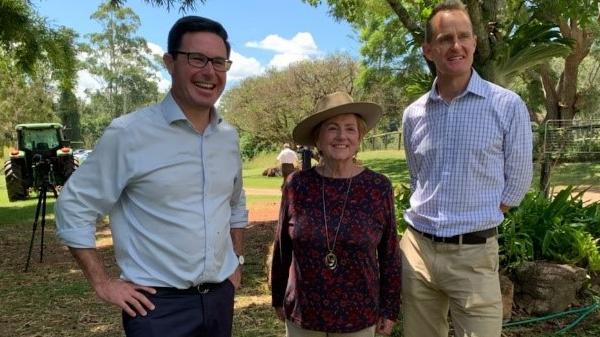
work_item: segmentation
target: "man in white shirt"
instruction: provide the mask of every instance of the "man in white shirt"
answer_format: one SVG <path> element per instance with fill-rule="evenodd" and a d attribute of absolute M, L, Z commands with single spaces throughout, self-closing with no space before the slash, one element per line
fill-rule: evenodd
<path fill-rule="evenodd" d="M 122 309 L 123 326 L 127 337 L 165 336 L 174 337 L 206 336 L 217 337 L 231 337 L 234 292 L 241 284 L 241 275 L 243 230 L 247 223 L 247 213 L 242 181 L 239 139 L 236 130 L 221 118 L 214 106 L 226 84 L 226 73 L 230 68 L 230 47 L 225 29 L 218 22 L 197 16 L 186 16 L 176 22 L 169 33 L 168 50 L 163 59 L 172 79 L 172 88 L 162 102 L 117 118 L 107 128 L 91 155 L 66 184 L 56 205 L 57 235 L 69 248 L 99 298 Z M 116 261 L 122 273 L 118 279 L 109 275 L 96 250 L 95 222 L 105 214 L 109 213 Z"/>
<path fill-rule="evenodd" d="M 281 165 L 281 170 L 283 178 L 283 182 L 282 187 L 284 185 L 288 175 L 294 171 L 297 160 L 298 160 L 296 152 L 291 149 L 289 144 L 285 143 L 282 151 L 278 154 L 277 159 Z"/>

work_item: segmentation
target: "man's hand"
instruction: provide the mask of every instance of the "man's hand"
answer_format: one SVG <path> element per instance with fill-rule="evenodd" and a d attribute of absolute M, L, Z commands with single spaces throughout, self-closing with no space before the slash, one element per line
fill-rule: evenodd
<path fill-rule="evenodd" d="M 237 290 L 241 287 L 242 277 L 242 266 L 238 265 L 238 266 L 232 275 L 228 278 L 231 283 L 233 284 L 235 289 Z"/>
<path fill-rule="evenodd" d="M 150 287 L 142 286 L 118 279 L 110 279 L 97 284 L 94 288 L 98 297 L 104 301 L 115 305 L 123 309 L 126 313 L 132 317 L 134 317 L 138 314 L 145 316 L 147 315 L 147 309 L 154 310 L 155 306 L 141 291 L 144 291 L 152 294 L 156 294 L 156 290 Z"/>
<path fill-rule="evenodd" d="M 284 307 L 274 307 L 275 312 L 278 319 L 282 321 L 285 321 Z"/>
<path fill-rule="evenodd" d="M 504 215 L 505 214 L 511 209 L 511 206 L 506 205 L 502 203 L 500 205 L 500 209 Z"/>
<path fill-rule="evenodd" d="M 382 335 L 388 336 L 391 335 L 394 324 L 394 321 L 384 318 L 382 318 L 382 317 L 378 319 L 376 326 L 376 333 Z"/>

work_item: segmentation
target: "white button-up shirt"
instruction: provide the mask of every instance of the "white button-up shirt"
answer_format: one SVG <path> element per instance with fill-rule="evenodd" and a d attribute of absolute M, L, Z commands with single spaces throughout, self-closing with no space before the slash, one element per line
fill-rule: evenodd
<path fill-rule="evenodd" d="M 532 178 L 532 134 L 527 107 L 517 94 L 482 79 L 474 70 L 465 92 L 448 103 L 444 101 L 435 90 L 435 82 L 432 90 L 409 106 L 403 115 L 403 133 L 406 156 L 410 174 L 412 194 L 409 208 L 404 215 L 406 221 L 420 231 L 445 237 L 482 230 L 498 226 L 504 218 L 499 207 L 501 203 L 510 206 L 518 205 L 529 188 Z"/>
<path fill-rule="evenodd" d="M 77 248 L 95 248 L 95 221 L 109 213 L 116 258 L 124 279 L 143 285 L 186 288 L 199 283 L 223 281 L 233 273 L 238 264 L 230 234 L 230 228 L 244 228 L 247 223 L 247 213 L 242 185 L 241 164 L 237 132 L 213 110 L 210 123 L 202 135 L 194 130 L 170 94 L 162 102 L 116 119 L 111 123 L 86 161 L 69 179 L 60 196 L 56 206 L 57 234 L 66 245 Z"/>

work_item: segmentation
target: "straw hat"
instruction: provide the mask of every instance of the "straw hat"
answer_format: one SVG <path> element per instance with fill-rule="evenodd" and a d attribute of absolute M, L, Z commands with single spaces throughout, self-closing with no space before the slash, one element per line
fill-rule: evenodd
<path fill-rule="evenodd" d="M 382 109 L 378 104 L 367 102 L 354 102 L 352 98 L 349 94 L 342 92 L 337 92 L 321 97 L 316 105 L 314 113 L 297 124 L 293 131 L 292 135 L 295 142 L 299 144 L 313 146 L 315 145 L 312 136 L 313 130 L 324 121 L 342 114 L 346 114 L 350 113 L 358 115 L 366 122 L 366 133 L 375 126 L 382 114 Z"/>

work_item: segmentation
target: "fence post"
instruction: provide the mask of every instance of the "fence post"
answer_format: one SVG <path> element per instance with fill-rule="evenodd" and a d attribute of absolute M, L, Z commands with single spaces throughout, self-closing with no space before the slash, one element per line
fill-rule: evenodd
<path fill-rule="evenodd" d="M 397 136 L 398 134 L 398 145 L 397 149 L 400 150 L 402 149 L 403 142 L 402 139 L 402 135 L 401 131 L 398 131 Z"/>

